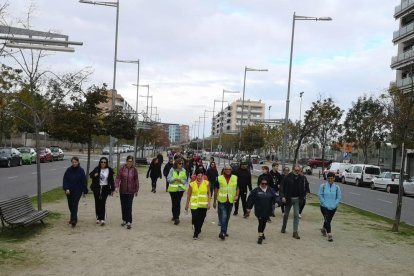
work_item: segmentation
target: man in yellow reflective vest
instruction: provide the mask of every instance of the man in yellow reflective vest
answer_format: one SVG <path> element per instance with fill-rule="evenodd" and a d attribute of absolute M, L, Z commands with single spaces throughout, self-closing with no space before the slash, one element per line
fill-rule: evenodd
<path fill-rule="evenodd" d="M 225 240 L 225 237 L 228 237 L 227 230 L 231 212 L 233 207 L 233 203 L 238 199 L 239 194 L 239 190 L 237 186 L 237 176 L 232 174 L 232 169 L 230 165 L 226 164 L 223 170 L 223 174 L 218 177 L 215 189 L 213 207 L 216 208 L 218 200 L 218 208 L 219 218 L 221 229 L 219 236 L 220 240 Z"/>
<path fill-rule="evenodd" d="M 203 179 L 203 168 L 197 168 L 195 172 L 197 178 L 189 184 L 187 195 L 187 199 L 185 209 L 187 212 L 189 207 L 191 208 L 192 219 L 192 223 L 194 228 L 194 232 L 193 239 L 198 241 L 198 236 L 201 232 L 201 229 L 205 219 L 207 210 L 210 209 L 210 200 L 211 196 L 210 191 L 209 184 L 208 180 Z"/>

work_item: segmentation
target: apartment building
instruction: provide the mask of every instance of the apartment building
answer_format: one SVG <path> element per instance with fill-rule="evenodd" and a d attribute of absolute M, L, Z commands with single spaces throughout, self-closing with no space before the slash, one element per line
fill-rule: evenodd
<path fill-rule="evenodd" d="M 394 12 L 394 18 L 399 21 L 399 29 L 393 32 L 393 43 L 398 47 L 397 56 L 392 57 L 391 64 L 392 69 L 396 70 L 396 80 L 393 84 L 398 88 L 402 90 L 407 90 L 411 89 L 412 77 L 414 77 L 414 44 L 414 0 L 402 0 L 400 5 L 396 6 Z"/>
<path fill-rule="evenodd" d="M 243 127 L 254 124 L 258 122 L 263 122 L 265 115 L 265 104 L 260 101 L 262 100 L 257 101 L 249 100 L 244 100 L 244 108 L 242 108 L 242 99 L 233 102 L 221 111 L 214 115 L 212 122 L 212 135 L 215 136 L 220 134 L 221 132 L 226 133 L 239 133 L 241 124 L 243 116 Z"/>
<path fill-rule="evenodd" d="M 135 117 L 135 110 L 120 94 L 115 91 L 115 107 L 117 108 L 121 108 L 124 112 L 133 114 L 133 117 Z M 102 103 L 98 106 L 105 112 L 112 110 L 112 99 L 114 91 L 112 89 L 108 90 L 107 91 L 106 98 L 107 96 L 108 100 L 106 103 Z"/>

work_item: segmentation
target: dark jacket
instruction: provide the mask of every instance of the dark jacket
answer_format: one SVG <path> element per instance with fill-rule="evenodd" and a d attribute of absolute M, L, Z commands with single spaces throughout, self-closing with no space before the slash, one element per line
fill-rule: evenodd
<path fill-rule="evenodd" d="M 156 180 L 158 178 L 162 178 L 161 169 L 161 165 L 162 164 L 158 163 L 151 162 L 146 175 L 147 179 L 149 176 L 152 180 Z"/>
<path fill-rule="evenodd" d="M 304 176 L 302 175 L 296 175 L 292 172 L 283 178 L 281 185 L 280 196 L 289 199 L 293 197 L 299 197 L 299 199 L 303 199 L 305 196 L 305 183 Z"/>
<path fill-rule="evenodd" d="M 173 163 L 168 162 L 164 167 L 163 172 L 164 177 L 167 177 L 171 168 L 173 167 Z"/>
<path fill-rule="evenodd" d="M 247 209 L 252 209 L 254 205 L 255 212 L 255 216 L 264 218 L 269 217 L 272 213 L 273 209 L 273 205 L 275 205 L 275 203 L 279 203 L 279 201 L 278 197 L 273 189 L 269 187 L 267 189 L 265 193 L 260 187 L 256 187 L 253 191 L 251 191 L 247 200 Z"/>
<path fill-rule="evenodd" d="M 100 166 L 98 166 L 94 168 L 94 169 L 89 175 L 92 180 L 92 184 L 91 184 L 90 188 L 92 191 L 99 190 L 100 188 L 100 174 L 101 170 Z M 102 187 L 109 193 L 113 192 L 115 189 L 114 176 L 114 172 L 112 168 L 108 167 L 109 171 L 108 178 L 108 185 Z"/>
<path fill-rule="evenodd" d="M 273 173 L 273 169 L 272 171 L 271 169 L 269 173 L 272 178 L 274 188 L 277 193 L 279 190 L 279 185 L 281 184 L 282 178 L 281 174 L 278 171 L 274 172 Z"/>
<path fill-rule="evenodd" d="M 235 174 L 237 177 L 237 185 L 240 191 L 240 193 L 247 193 L 247 189 L 250 191 L 252 191 L 252 179 L 251 174 L 249 169 L 245 169 L 239 168 L 235 173 Z"/>
<path fill-rule="evenodd" d="M 262 179 L 266 179 L 269 186 L 271 188 L 276 191 L 277 186 L 276 188 L 273 183 L 273 179 L 269 173 L 266 174 L 261 174 L 258 178 L 257 186 L 259 186 L 262 180 Z"/>
<path fill-rule="evenodd" d="M 310 193 L 310 190 L 309 183 L 306 176 L 304 174 L 303 177 L 304 179 L 305 197 L 307 193 Z"/>
<path fill-rule="evenodd" d="M 65 190 L 69 190 L 71 194 L 83 194 L 81 193 L 87 194 L 88 192 L 86 175 L 84 169 L 79 166 L 75 167 L 71 166 L 71 167 L 67 168 L 63 178 L 63 189 Z"/>
<path fill-rule="evenodd" d="M 211 168 L 210 166 L 207 170 L 206 174 L 211 186 L 214 186 L 217 180 L 218 174 L 218 172 L 216 168 Z"/>

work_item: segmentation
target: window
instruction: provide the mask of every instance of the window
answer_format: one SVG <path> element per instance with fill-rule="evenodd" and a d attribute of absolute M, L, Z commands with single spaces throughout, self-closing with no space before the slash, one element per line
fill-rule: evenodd
<path fill-rule="evenodd" d="M 358 166 L 355 166 L 353 170 L 353 173 L 361 173 L 362 171 L 362 167 Z"/>
<path fill-rule="evenodd" d="M 365 168 L 365 173 L 370 174 L 376 175 L 380 174 L 380 169 L 376 167 L 369 167 Z"/>

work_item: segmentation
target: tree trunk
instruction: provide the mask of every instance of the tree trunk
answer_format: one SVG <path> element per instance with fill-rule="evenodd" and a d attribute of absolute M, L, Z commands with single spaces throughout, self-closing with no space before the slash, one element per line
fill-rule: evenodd
<path fill-rule="evenodd" d="M 406 151 L 404 145 L 404 141 L 402 144 L 402 148 L 401 167 L 400 172 L 399 187 L 397 203 L 395 218 L 392 229 L 393 232 L 398 232 L 400 223 L 402 207 L 403 187 L 405 168 L 404 170 L 405 164 Z"/>
<path fill-rule="evenodd" d="M 89 179 L 90 165 L 91 148 L 92 146 L 92 136 L 90 132 L 88 136 L 87 151 L 87 158 L 86 175 L 87 179 Z"/>

